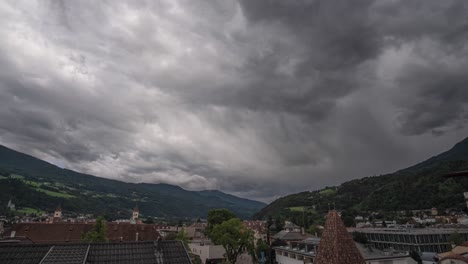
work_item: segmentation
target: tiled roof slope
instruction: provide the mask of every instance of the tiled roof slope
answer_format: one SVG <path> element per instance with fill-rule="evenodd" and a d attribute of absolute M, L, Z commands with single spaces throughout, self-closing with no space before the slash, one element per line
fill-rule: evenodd
<path fill-rule="evenodd" d="M 64 263 L 71 264 L 82 264 L 84 261 L 88 252 L 90 245 L 84 244 L 71 244 L 67 245 L 60 245 L 52 246 L 40 264 L 60 264 Z"/>
<path fill-rule="evenodd" d="M 347 231 L 345 226 L 337 212 L 333 210 L 328 213 L 323 233 L 320 242 L 316 259 L 315 259 L 314 263 L 319 264 L 364 264 L 366 263 L 354 242 L 351 236 Z"/>
<path fill-rule="evenodd" d="M 188 254 L 182 242 L 178 241 L 149 241 L 146 242 L 97 243 L 61 244 L 35 244 L 31 245 L 17 244 L 0 244 L 0 263 L 5 264 L 46 264 L 64 263 L 111 264 L 115 263 L 124 264 L 187 264 L 191 264 Z"/>
<path fill-rule="evenodd" d="M 40 262 L 48 252 L 51 246 L 45 245 L 20 245 L 22 246 L 14 245 L 0 245 L 0 259 L 2 264 L 36 264 Z"/>
<path fill-rule="evenodd" d="M 47 223 L 21 223 L 13 226 L 12 231 L 15 231 L 15 236 L 20 237 L 26 237 L 35 243 L 51 243 L 80 242 L 84 234 L 85 234 L 93 229 L 93 223 L 55 223 L 51 224 Z M 108 240 L 112 242 L 129 241 L 151 241 L 157 240 L 160 236 L 160 235 L 156 228 L 156 225 L 142 224 L 118 223 L 111 223 L 106 223 L 107 227 L 107 231 L 106 236 Z M 7 232 L 6 237 L 11 236 Z"/>

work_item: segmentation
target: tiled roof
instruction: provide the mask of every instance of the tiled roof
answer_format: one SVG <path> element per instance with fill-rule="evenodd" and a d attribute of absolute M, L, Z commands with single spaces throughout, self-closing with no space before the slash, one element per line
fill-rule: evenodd
<path fill-rule="evenodd" d="M 0 260 L 5 264 L 37 264 L 42 260 L 49 250 L 51 246 L 43 245 L 23 245 L 19 246 L 15 245 L 0 245 Z"/>
<path fill-rule="evenodd" d="M 307 234 L 303 234 L 300 232 L 291 231 L 283 230 L 274 235 L 273 238 L 276 239 L 288 241 L 296 241 L 303 240 L 311 236 Z"/>
<path fill-rule="evenodd" d="M 347 231 L 345 226 L 337 212 L 333 210 L 328 213 L 325 225 L 325 228 L 322 234 L 316 258 L 314 263 L 319 264 L 365 264 L 365 261 L 355 244 L 351 236 Z"/>
<path fill-rule="evenodd" d="M 0 259 L 2 264 L 49 264 L 68 263 L 73 264 L 77 263 L 98 264 L 110 264 L 114 263 L 125 264 L 162 264 L 192 264 L 183 243 L 179 241 L 149 241 L 146 242 L 97 243 L 63 244 L 60 245 L 48 244 L 21 245 L 21 244 L 0 245 Z"/>
<path fill-rule="evenodd" d="M 457 260 L 464 261 L 460 263 L 466 263 L 468 264 L 468 257 L 467 257 L 460 255 L 456 254 L 452 254 L 441 258 L 438 263 L 440 263 L 444 260 Z M 456 262 L 459 263 L 461 262 Z"/>
<path fill-rule="evenodd" d="M 26 237 L 35 243 L 55 243 L 76 242 L 80 242 L 84 234 L 92 230 L 94 224 L 90 223 L 55 223 L 51 224 L 45 223 L 21 223 L 13 226 L 12 231 L 15 231 L 15 236 L 20 237 Z M 155 225 L 122 223 L 111 223 L 106 223 L 107 227 L 106 237 L 110 242 L 115 241 L 136 241 L 138 236 L 138 241 L 153 241 L 158 239 L 160 235 Z M 5 235 L 8 237 L 11 235 L 7 234 Z"/>
<path fill-rule="evenodd" d="M 84 244 L 70 244 L 66 245 L 58 245 L 50 247 L 48 252 L 40 264 L 60 264 L 64 263 L 71 264 L 82 264 L 84 260 L 89 249 L 90 245 Z"/>

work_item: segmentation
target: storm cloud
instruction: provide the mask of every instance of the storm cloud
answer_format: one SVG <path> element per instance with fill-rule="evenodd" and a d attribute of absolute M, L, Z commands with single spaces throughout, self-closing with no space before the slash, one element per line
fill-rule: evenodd
<path fill-rule="evenodd" d="M 165 1 L 7 1 L 0 4 L 0 144 L 31 154 L 60 166 L 104 177 L 133 182 L 169 183 L 193 190 L 217 189 L 241 196 L 265 201 L 297 191 L 313 190 L 355 178 L 387 173 L 406 167 L 445 150 L 467 136 L 468 98 L 468 2 L 461 0 L 372 1 L 304 0 L 278 1 L 269 0 Z"/>

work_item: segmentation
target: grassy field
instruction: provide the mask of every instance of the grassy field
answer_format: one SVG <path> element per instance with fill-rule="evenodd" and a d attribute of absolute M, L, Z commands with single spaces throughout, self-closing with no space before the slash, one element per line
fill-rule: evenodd
<path fill-rule="evenodd" d="M 336 194 L 336 190 L 332 189 L 325 189 L 321 191 L 320 190 L 320 194 L 326 196 L 331 196 Z"/>
<path fill-rule="evenodd" d="M 68 199 L 71 198 L 75 198 L 75 196 L 69 194 L 57 192 L 52 191 L 40 188 L 36 188 L 37 191 L 43 192 L 48 195 L 51 196 L 64 198 Z"/>
<path fill-rule="evenodd" d="M 43 212 L 43 211 L 32 208 L 26 207 L 16 210 L 18 213 L 29 214 L 42 214 Z"/>
<path fill-rule="evenodd" d="M 10 177 L 16 179 L 24 179 L 24 176 L 15 174 L 11 174 Z"/>

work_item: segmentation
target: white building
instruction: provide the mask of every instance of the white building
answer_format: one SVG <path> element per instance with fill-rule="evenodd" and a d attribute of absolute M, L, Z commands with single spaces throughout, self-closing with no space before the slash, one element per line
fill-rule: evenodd
<path fill-rule="evenodd" d="M 275 247 L 276 261 L 280 264 L 299 264 L 314 263 L 320 240 L 318 237 L 312 237 L 299 242 L 292 242 L 287 246 L 279 247 Z M 408 252 L 399 252 L 392 250 L 379 250 L 375 248 L 356 243 L 356 244 L 367 264 L 417 264 L 417 262 L 410 257 Z"/>
<path fill-rule="evenodd" d="M 222 261 L 224 258 L 225 251 L 223 247 L 220 245 L 216 245 L 212 244 L 209 240 L 207 241 L 194 241 L 190 243 L 189 244 L 190 251 L 194 254 L 199 256 L 203 264 L 207 263 L 207 261 Z"/>

